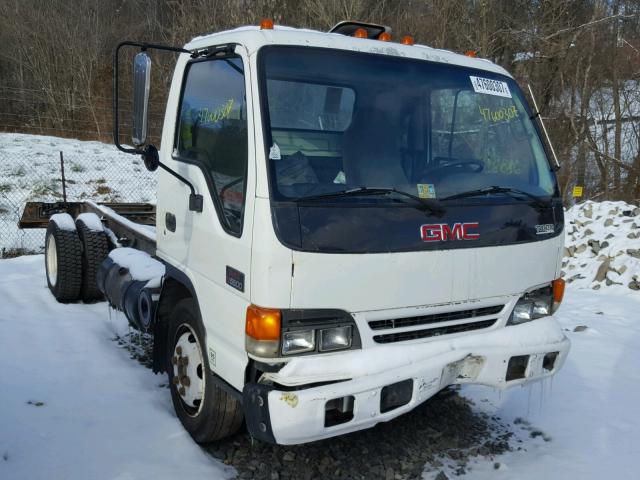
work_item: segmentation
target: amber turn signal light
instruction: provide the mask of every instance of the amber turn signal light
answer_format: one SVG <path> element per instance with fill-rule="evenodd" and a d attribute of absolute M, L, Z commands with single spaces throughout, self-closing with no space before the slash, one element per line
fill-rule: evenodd
<path fill-rule="evenodd" d="M 276 341 L 280 339 L 281 323 L 281 313 L 279 310 L 260 307 L 251 304 L 247 309 L 246 316 L 246 322 L 245 331 L 248 336 L 256 340 L 265 341 Z"/>
<path fill-rule="evenodd" d="M 553 292 L 553 299 L 554 303 L 558 303 L 558 304 L 562 302 L 565 288 L 565 279 L 559 278 L 552 282 Z"/>

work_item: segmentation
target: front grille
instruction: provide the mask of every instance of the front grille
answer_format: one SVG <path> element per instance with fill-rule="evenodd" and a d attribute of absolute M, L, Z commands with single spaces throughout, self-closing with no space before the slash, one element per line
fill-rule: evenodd
<path fill-rule="evenodd" d="M 487 328 L 493 325 L 497 322 L 497 319 L 490 319 L 471 323 L 426 329 L 414 331 L 393 333 L 373 336 L 374 342 L 381 343 L 389 343 L 412 340 L 463 332 Z"/>
<path fill-rule="evenodd" d="M 369 323 L 370 328 L 374 330 L 409 327 L 412 326 L 425 325 L 471 318 L 498 314 L 504 307 L 504 305 L 493 306 L 459 311 L 448 312 L 412 317 L 371 321 Z"/>

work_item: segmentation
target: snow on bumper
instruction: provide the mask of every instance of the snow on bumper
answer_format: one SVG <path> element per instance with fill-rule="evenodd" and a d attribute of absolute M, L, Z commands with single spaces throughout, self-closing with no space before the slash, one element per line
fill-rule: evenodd
<path fill-rule="evenodd" d="M 483 333 L 423 343 L 389 345 L 332 355 L 296 358 L 276 373 L 266 374 L 268 379 L 281 386 L 279 390 L 267 384 L 251 384 L 246 386 L 244 404 L 248 427 L 255 437 L 280 444 L 300 444 L 372 427 L 380 422 L 387 421 L 409 411 L 449 385 L 465 383 L 482 384 L 498 388 L 504 388 L 525 383 L 555 374 L 563 365 L 571 345 L 552 316 L 522 325 L 501 328 Z M 410 396 L 405 404 L 381 413 L 381 398 L 384 387 L 412 379 Z M 329 400 L 352 396 L 351 419 L 332 426 L 326 426 L 326 405 Z M 513 369 L 512 357 L 517 357 L 516 376 L 507 373 Z M 333 382 L 317 386 L 312 386 L 322 382 Z"/>

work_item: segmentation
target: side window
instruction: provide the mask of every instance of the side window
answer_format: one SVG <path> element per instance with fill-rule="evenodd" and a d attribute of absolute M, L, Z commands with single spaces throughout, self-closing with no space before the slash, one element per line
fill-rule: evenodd
<path fill-rule="evenodd" d="M 180 159 L 202 165 L 212 180 L 215 199 L 220 205 L 224 218 L 220 219 L 226 230 L 238 236 L 242 230 L 242 222 L 245 200 L 245 189 L 248 158 L 248 143 L 244 73 L 242 61 L 239 57 L 226 58 L 193 62 L 187 67 L 186 76 L 182 97 L 175 149 Z"/>

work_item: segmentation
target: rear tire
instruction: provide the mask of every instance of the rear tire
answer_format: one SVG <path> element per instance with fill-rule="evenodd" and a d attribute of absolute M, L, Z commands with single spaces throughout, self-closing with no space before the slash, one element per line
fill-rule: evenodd
<path fill-rule="evenodd" d="M 76 230 L 69 230 L 61 229 L 55 221 L 50 221 L 46 232 L 45 245 L 45 266 L 48 287 L 58 302 L 65 303 L 76 301 L 79 297 L 82 281 L 82 253 L 81 244 Z"/>
<path fill-rule="evenodd" d="M 197 443 L 208 443 L 224 438 L 237 432 L 243 422 L 243 412 L 241 403 L 213 382 L 205 347 L 205 335 L 196 302 L 190 298 L 179 301 L 171 313 L 168 332 L 167 353 L 167 369 L 172 400 L 177 415 L 184 427 Z"/>
<path fill-rule="evenodd" d="M 99 267 L 108 255 L 109 251 L 108 239 L 104 231 L 95 231 L 90 229 L 82 219 L 76 219 L 76 226 L 79 239 L 82 245 L 82 279 L 80 296 L 83 301 L 88 302 L 96 301 L 104 299 L 102 292 L 98 289 L 96 277 Z"/>

